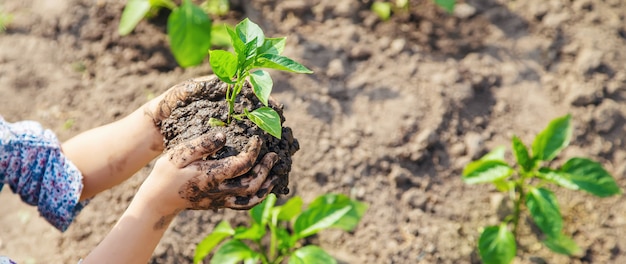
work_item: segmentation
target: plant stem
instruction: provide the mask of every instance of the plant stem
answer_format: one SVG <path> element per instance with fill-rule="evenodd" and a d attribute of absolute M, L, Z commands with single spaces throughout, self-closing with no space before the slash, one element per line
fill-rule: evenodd
<path fill-rule="evenodd" d="M 514 227 L 513 228 L 513 233 L 514 237 L 517 237 L 518 229 L 518 225 L 521 213 L 521 204 L 523 203 L 525 196 L 524 183 L 524 179 L 520 179 L 515 185 L 515 189 L 519 192 L 519 196 L 516 197 L 514 205 L 513 222 Z"/>
<path fill-rule="evenodd" d="M 280 263 L 275 261 L 277 260 L 275 259 L 274 259 L 276 254 L 277 240 L 276 230 L 277 222 L 277 216 L 276 214 L 272 214 L 271 225 L 269 226 L 271 235 L 270 238 L 269 259 L 275 260 L 272 262 L 275 263 Z"/>

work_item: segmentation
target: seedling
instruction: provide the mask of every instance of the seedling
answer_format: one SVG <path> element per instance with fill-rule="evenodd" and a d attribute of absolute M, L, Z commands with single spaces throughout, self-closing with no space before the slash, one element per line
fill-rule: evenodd
<path fill-rule="evenodd" d="M 216 76 L 228 85 L 226 97 L 229 107 L 227 125 L 234 119 L 240 119 L 245 116 L 265 131 L 280 139 L 282 130 L 278 113 L 268 106 L 268 102 L 273 85 L 270 74 L 266 71 L 258 68 L 274 69 L 298 73 L 313 73 L 309 69 L 297 62 L 287 57 L 280 55 L 284 49 L 286 38 L 267 38 L 259 26 L 246 18 L 237 25 L 234 30 L 227 29 L 235 54 L 224 50 L 210 50 L 209 62 Z M 250 112 L 244 109 L 244 113 L 234 114 L 234 108 L 235 100 L 248 80 L 252 87 L 256 96 L 265 106 Z"/>
<path fill-rule="evenodd" d="M 274 194 L 270 194 L 262 203 L 256 206 L 249 211 L 252 222 L 250 227 L 241 226 L 233 229 L 227 221 L 220 222 L 211 233 L 197 245 L 194 260 L 194 264 L 202 261 L 221 242 L 221 246 L 215 251 L 210 263 L 250 263 L 277 264 L 288 258 L 288 263 L 324 263 L 333 264 L 337 261 L 321 248 L 315 245 L 300 246 L 299 241 L 328 228 L 338 228 L 347 231 L 351 231 L 355 228 L 367 209 L 367 205 L 340 194 L 326 194 L 315 199 L 306 210 L 302 211 L 303 200 L 297 196 L 290 199 L 283 206 L 275 206 L 277 198 Z M 269 246 L 265 242 L 269 241 Z"/>
<path fill-rule="evenodd" d="M 519 221 L 523 206 L 527 208 L 534 223 L 542 231 L 544 239 L 543 243 L 554 252 L 573 256 L 581 251 L 573 240 L 562 232 L 563 222 L 558 203 L 553 192 L 544 187 L 549 184 L 553 184 L 574 190 L 582 190 L 599 197 L 606 197 L 622 193 L 620 189 L 613 178 L 600 164 L 589 159 L 576 157 L 568 160 L 559 168 L 555 169 L 541 165 L 551 161 L 569 144 L 572 132 L 571 119 L 570 114 L 552 120 L 546 128 L 535 137 L 530 151 L 519 138 L 514 136 L 512 140 L 512 148 L 517 163 L 515 167 L 510 166 L 504 161 L 505 148 L 498 148 L 487 154 L 480 159 L 472 162 L 465 167 L 462 177 L 467 184 L 484 183 L 492 183 L 499 191 L 508 192 L 513 203 L 513 211 L 499 225 L 486 227 L 479 238 L 478 249 L 484 263 L 510 263 L 516 254 L 516 240 Z"/>
<path fill-rule="evenodd" d="M 409 0 L 396 0 L 394 5 L 389 1 L 379 1 L 372 3 L 371 10 L 378 15 L 381 20 L 386 21 L 391 17 L 392 11 L 396 12 L 401 11 L 407 11 L 409 7 Z M 454 7 L 456 3 L 456 0 L 434 0 L 435 4 L 447 11 L 448 13 L 452 13 L 454 11 Z"/>
<path fill-rule="evenodd" d="M 167 23 L 167 32 L 169 37 L 171 49 L 174 56 L 179 65 L 183 67 L 188 67 L 200 64 L 207 55 L 209 49 L 212 45 L 225 46 L 224 39 L 227 39 L 226 24 L 214 25 L 209 15 L 221 15 L 227 12 L 229 7 L 227 0 L 209 0 L 198 6 L 191 2 L 191 0 L 183 0 L 179 7 L 173 0 L 129 0 L 123 11 L 118 30 L 119 34 L 123 36 L 127 35 L 133 31 L 136 26 L 143 18 L 154 16 L 161 8 L 166 8 L 171 10 Z"/>
<path fill-rule="evenodd" d="M 6 30 L 6 26 L 12 21 L 13 17 L 12 15 L 5 12 L 0 9 L 0 33 L 2 33 Z"/>

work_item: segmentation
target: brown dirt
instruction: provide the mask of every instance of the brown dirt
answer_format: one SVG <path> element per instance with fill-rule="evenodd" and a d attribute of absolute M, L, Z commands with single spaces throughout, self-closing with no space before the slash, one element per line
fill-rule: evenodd
<path fill-rule="evenodd" d="M 279 177 L 271 191 L 277 194 L 288 194 L 289 173 L 292 165 L 292 157 L 299 148 L 299 143 L 293 136 L 291 128 L 283 126 L 280 140 L 265 132 L 248 119 L 234 120 L 228 126 L 209 126 L 208 122 L 212 118 L 227 122 L 229 108 L 226 99 L 227 85 L 214 76 L 208 80 L 196 81 L 191 81 L 186 85 L 197 85 L 202 88 L 201 92 L 183 102 L 179 102 L 170 115 L 159 124 L 164 138 L 165 149 L 167 150 L 176 145 L 207 133 L 223 133 L 227 140 L 225 146 L 212 156 L 207 158 L 218 159 L 237 155 L 245 149 L 250 137 L 256 135 L 260 137 L 263 143 L 255 164 L 259 163 L 268 152 L 275 152 L 279 158 L 270 171 L 270 175 Z M 237 97 L 234 106 L 234 114 L 243 114 L 245 109 L 250 112 L 264 106 L 254 93 L 250 84 L 246 83 Z M 282 125 L 285 121 L 282 105 L 270 100 L 268 105 L 278 113 Z"/>
<path fill-rule="evenodd" d="M 620 186 L 626 188 L 626 126 L 626 2 L 619 0 L 529 1 L 464 0 L 450 16 L 426 0 L 412 1 L 410 13 L 395 14 L 391 21 L 381 22 L 368 9 L 372 1 L 329 0 L 297 1 L 259 0 L 238 8 L 228 16 L 231 23 L 247 16 L 260 25 L 269 36 L 288 36 L 286 54 L 316 71 L 313 75 L 274 74 L 274 98 L 283 103 L 286 122 L 300 142 L 300 150 L 294 155 L 289 188 L 306 201 L 326 192 L 342 192 L 371 205 L 356 232 L 326 231 L 314 239 L 343 263 L 477 263 L 476 242 L 482 226 L 498 223 L 499 206 L 507 200 L 489 185 L 467 186 L 460 180 L 462 166 L 495 146 L 507 144 L 514 133 L 527 143 L 553 118 L 572 112 L 575 127 L 572 144 L 554 164 L 562 163 L 564 157 L 583 156 L 598 160 L 616 177 Z M 163 20 L 140 24 L 134 33 L 124 38 L 115 33 L 124 1 L 105 0 L 27 1 L 1 1 L 2 8 L 15 16 L 14 22 L 0 38 L 0 113 L 9 121 L 28 119 L 40 121 L 64 139 L 88 128 L 105 124 L 133 111 L 151 97 L 186 79 L 211 73 L 208 63 L 192 69 L 178 69 L 168 50 Z M 72 263 L 92 249 L 103 238 L 126 207 L 152 165 L 148 166 L 128 181 L 96 197 L 65 234 L 60 234 L 37 216 L 36 210 L 21 203 L 7 188 L 0 194 L 0 252 L 24 263 Z M 564 228 L 585 251 L 580 257 L 554 255 L 537 241 L 530 228 L 523 229 L 516 263 L 626 263 L 626 199 L 622 196 L 601 199 L 582 193 L 560 190 L 556 191 L 564 217 Z M 189 263 L 195 246 L 223 218 L 235 225 L 246 223 L 246 212 L 222 211 L 183 211 L 172 225 L 154 253 L 153 263 Z"/>

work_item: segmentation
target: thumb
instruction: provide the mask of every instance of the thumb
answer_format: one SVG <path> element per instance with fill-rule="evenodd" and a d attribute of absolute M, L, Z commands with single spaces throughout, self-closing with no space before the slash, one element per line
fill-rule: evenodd
<path fill-rule="evenodd" d="M 172 148 L 168 153 L 170 161 L 174 163 L 178 168 L 183 168 L 195 161 L 199 160 L 208 155 L 212 155 L 225 145 L 226 141 L 224 134 L 220 133 L 209 133 L 179 144 Z"/>

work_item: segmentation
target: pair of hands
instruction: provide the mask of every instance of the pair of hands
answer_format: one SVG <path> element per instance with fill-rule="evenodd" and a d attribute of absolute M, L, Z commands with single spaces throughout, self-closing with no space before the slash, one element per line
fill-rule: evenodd
<path fill-rule="evenodd" d="M 248 209 L 261 202 L 273 187 L 276 177 L 268 175 L 271 169 L 278 159 L 278 155 L 274 153 L 267 153 L 262 159 L 260 163 L 254 166 L 262 144 L 261 139 L 256 136 L 251 138 L 245 150 L 238 155 L 218 160 L 202 160 L 206 156 L 214 154 L 225 145 L 226 141 L 224 134 L 207 134 L 180 144 L 170 149 L 161 157 L 157 161 L 147 181 L 153 193 L 161 196 L 161 200 L 176 211 L 187 209 L 205 210 L 222 208 L 243 209 Z M 160 96 L 147 103 L 144 107 L 144 112 L 151 120 L 160 136 L 160 122 L 168 117 L 175 107 L 198 94 L 204 86 L 202 82 L 208 81 L 212 77 L 202 77 L 186 81 L 171 88 Z M 163 147 L 162 137 L 159 137 L 159 147 Z"/>

